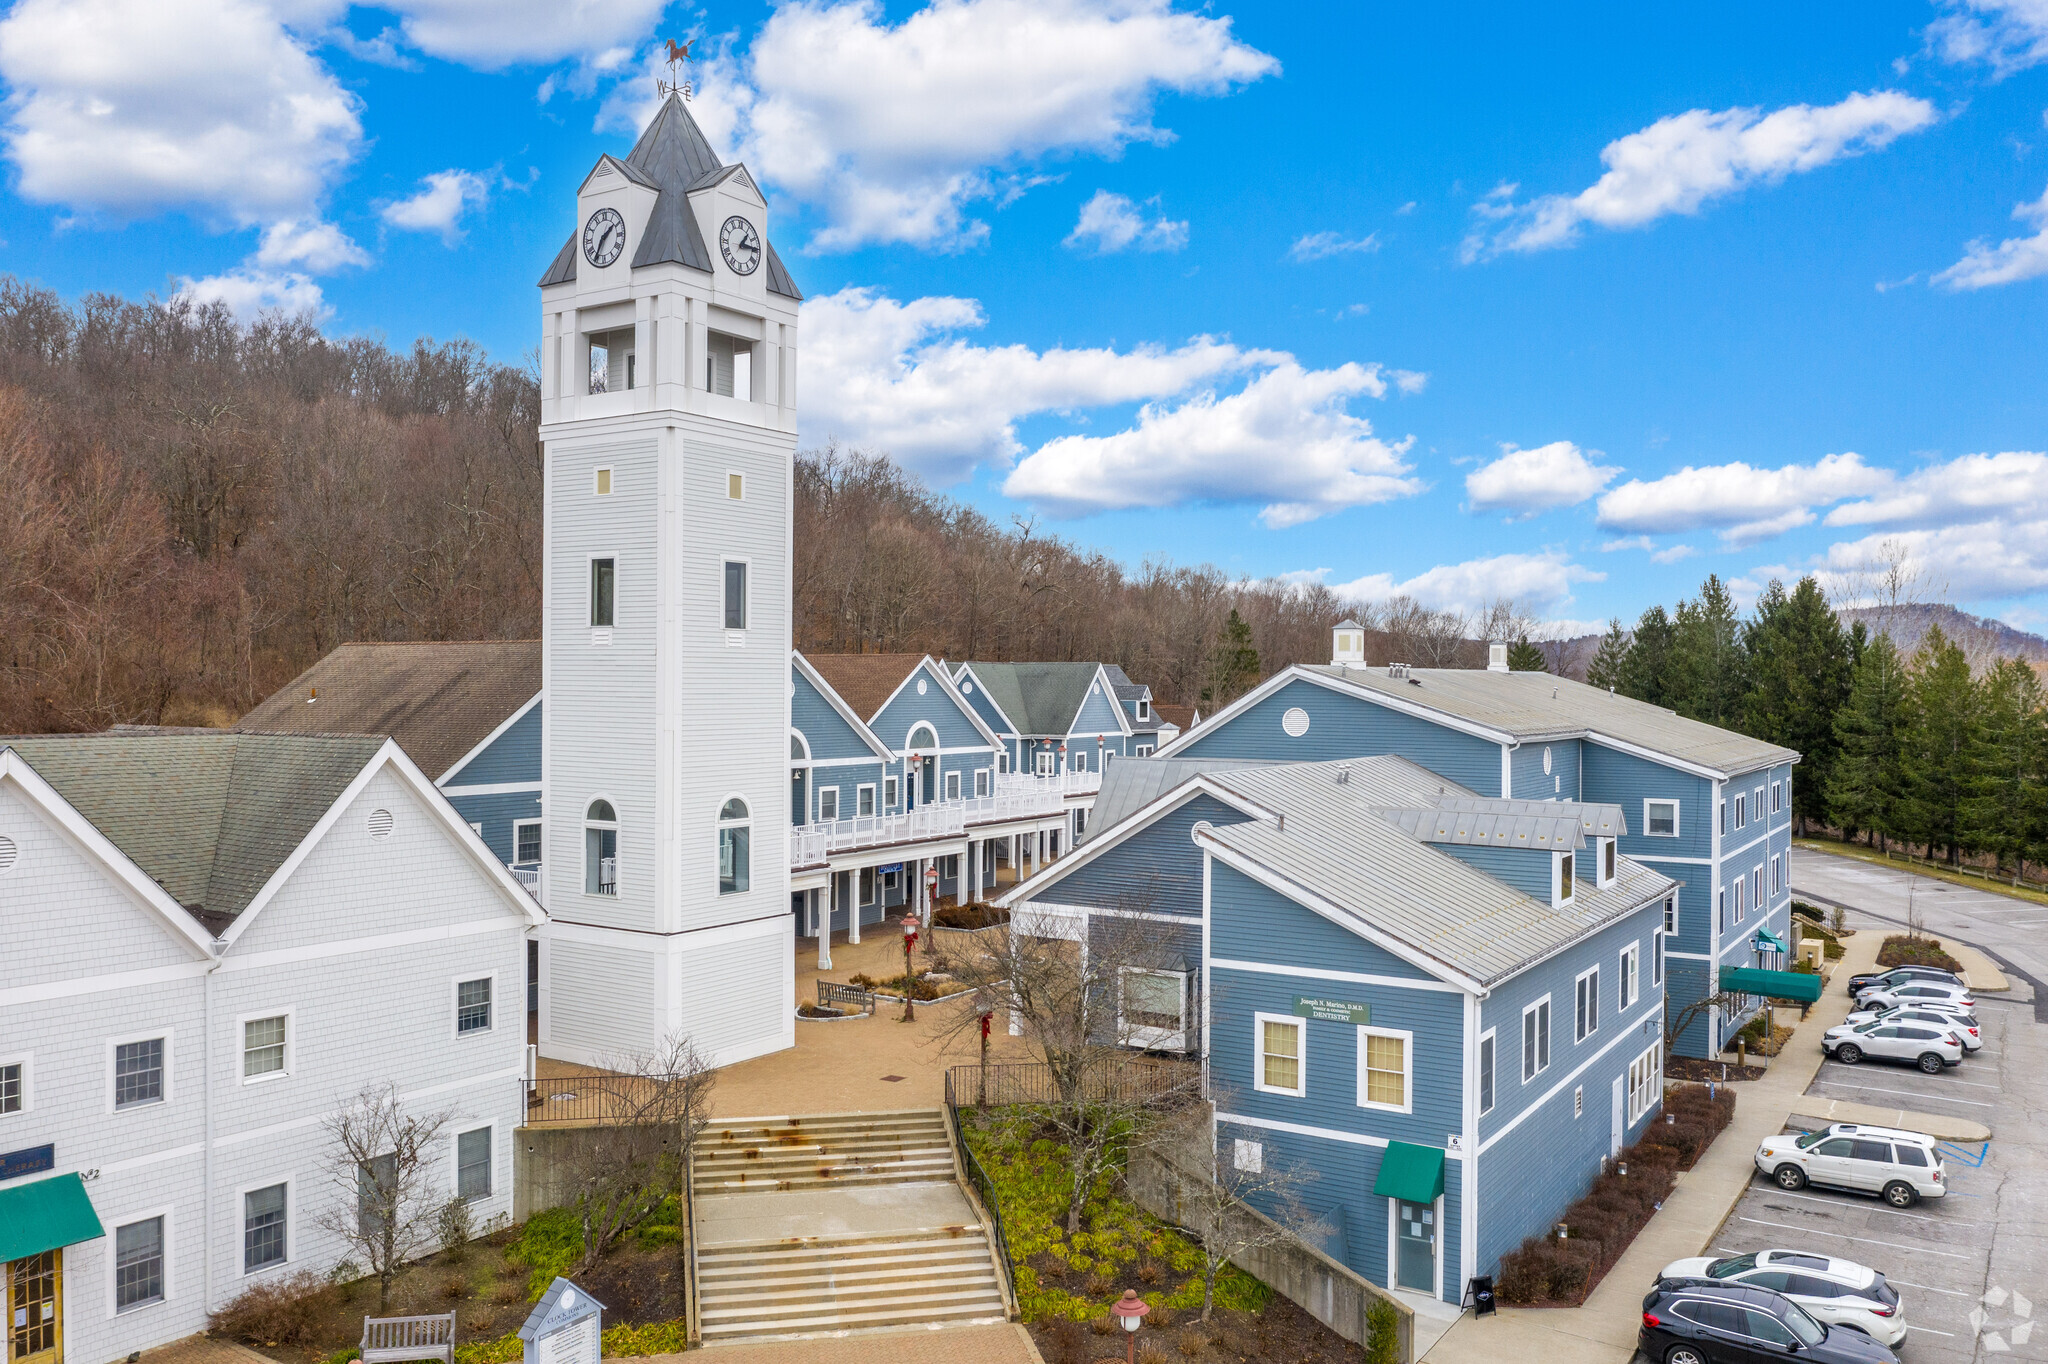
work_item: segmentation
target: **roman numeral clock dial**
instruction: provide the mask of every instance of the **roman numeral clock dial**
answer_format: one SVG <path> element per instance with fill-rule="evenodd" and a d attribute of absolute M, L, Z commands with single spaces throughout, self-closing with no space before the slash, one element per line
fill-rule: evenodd
<path fill-rule="evenodd" d="M 720 232 L 721 253 L 727 265 L 735 273 L 743 276 L 750 275 L 758 268 L 762 255 L 761 236 L 752 224 L 742 216 L 734 215 L 725 220 Z"/>
<path fill-rule="evenodd" d="M 589 218 L 583 231 L 582 242 L 584 254 L 593 266 L 603 268 L 615 262 L 621 254 L 626 238 L 626 226 L 620 213 L 615 208 L 599 208 Z"/>

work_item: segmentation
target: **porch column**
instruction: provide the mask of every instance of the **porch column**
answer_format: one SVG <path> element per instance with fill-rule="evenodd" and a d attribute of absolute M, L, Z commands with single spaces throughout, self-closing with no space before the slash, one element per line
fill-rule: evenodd
<path fill-rule="evenodd" d="M 860 942 L 860 906 L 858 900 L 858 870 L 846 872 L 846 900 L 849 912 L 849 944 L 857 946 Z"/>
<path fill-rule="evenodd" d="M 833 969 L 830 951 L 831 936 L 829 902 L 820 918 L 820 890 L 814 887 L 807 894 L 818 945 L 817 970 L 826 971 Z"/>
<path fill-rule="evenodd" d="M 956 900 L 963 905 L 979 898 L 979 882 L 977 877 L 976 856 L 979 840 L 971 840 L 968 844 L 964 855 L 962 869 L 965 879 L 956 886 Z"/>

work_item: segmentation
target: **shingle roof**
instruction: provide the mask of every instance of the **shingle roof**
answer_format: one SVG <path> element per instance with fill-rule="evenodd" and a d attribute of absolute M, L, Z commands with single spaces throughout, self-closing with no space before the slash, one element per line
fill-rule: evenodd
<path fill-rule="evenodd" d="M 1308 665 L 1302 670 L 1491 728 L 1526 743 L 1589 736 L 1606 737 L 1731 776 L 1797 760 L 1794 751 L 1579 682 L 1537 672 L 1497 672 L 1475 669 L 1408 669 L 1406 678 L 1389 676 L 1386 669 Z"/>
<path fill-rule="evenodd" d="M 910 674 L 928 656 L 920 654 L 807 654 L 803 656 L 864 721 L 871 721 Z"/>
<path fill-rule="evenodd" d="M 1195 727 L 1195 718 L 1196 708 L 1192 706 L 1166 704 L 1155 702 L 1153 706 L 1154 714 L 1160 719 L 1174 725 L 1184 733 Z"/>
<path fill-rule="evenodd" d="M 248 734 L 216 731 L 208 734 L 132 733 L 38 736 L 0 739 L 0 747 L 13 748 L 68 802 L 216 935 L 239 914 L 382 747 L 382 738 L 362 736 Z"/>
<path fill-rule="evenodd" d="M 1105 663 L 1101 665 L 1104 673 L 1120 700 L 1136 701 L 1144 698 L 1149 690 L 1145 685 L 1134 683 L 1119 665 Z"/>
<path fill-rule="evenodd" d="M 249 712 L 235 728 L 241 732 L 363 734 L 392 736 L 431 780 L 437 780 L 539 692 L 541 685 L 541 646 L 537 640 L 415 643 L 344 643 Z"/>
<path fill-rule="evenodd" d="M 707 272 L 712 271 L 712 259 L 687 198 L 690 190 L 712 184 L 738 168 L 723 166 L 679 96 L 670 94 L 623 162 L 630 177 L 657 190 L 656 202 L 631 264 L 635 268 L 669 261 Z M 539 281 L 541 287 L 572 281 L 577 277 L 577 228 Z M 766 251 L 768 291 L 799 301 L 803 296 L 770 242 Z"/>
<path fill-rule="evenodd" d="M 1077 716 L 1101 665 L 1096 662 L 974 662 L 967 664 L 1023 735 L 1065 735 L 1071 732 Z"/>
<path fill-rule="evenodd" d="M 1666 894 L 1673 882 L 1627 857 L 1617 858 L 1617 878 L 1604 890 L 1582 881 L 1573 905 L 1559 910 L 1414 837 L 1387 816 L 1390 810 L 1430 810 L 1441 797 L 1484 800 L 1403 758 L 1374 757 L 1312 764 L 1274 764 L 1210 773 L 1216 783 L 1284 816 L 1278 824 L 1263 820 L 1213 827 L 1208 835 L 1277 878 L 1356 916 L 1360 925 L 1393 937 L 1450 971 L 1489 985 L 1612 923 L 1616 918 Z"/>

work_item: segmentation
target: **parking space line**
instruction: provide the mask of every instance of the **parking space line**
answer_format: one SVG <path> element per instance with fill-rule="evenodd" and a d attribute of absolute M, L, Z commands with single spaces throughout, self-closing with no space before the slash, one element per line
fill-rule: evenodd
<path fill-rule="evenodd" d="M 1979 1295 L 1951 1290 L 1940 1289 L 1925 1285 L 1898 1280 L 1887 1275 L 1887 1281 L 1895 1285 L 1913 1288 L 1920 1291 L 1936 1292 L 1943 1295 L 1974 1299 Z"/>
<path fill-rule="evenodd" d="M 1910 1245 L 1854 1236 L 1812 1228 L 1779 1223 L 1746 1217 L 1738 1216 L 1738 1220 L 1764 1226 L 1827 1236 L 1855 1243 L 1882 1245 L 1910 1252 L 1935 1255 L 1944 1258 L 1970 1260 L 1972 1256 L 1936 1250 L 1923 1246 Z"/>
<path fill-rule="evenodd" d="M 1929 1222 L 1940 1221 L 1951 1225 L 1972 1226 L 1981 1226 L 1986 1224 L 1961 1219 L 1937 1218 L 1921 1214 L 1907 1213 L 1881 1204 L 1865 1210 L 1882 1212 L 1895 1216 Z M 1842 1206 L 1839 1200 L 1823 1198 L 1774 1189 L 1766 1197 L 1792 1198 L 1833 1207 Z"/>
<path fill-rule="evenodd" d="M 1955 1333 L 1942 1332 L 1928 1328 L 1908 1324 L 1906 1329 L 1910 1332 L 1918 1332 L 1953 1338 Z"/>
<path fill-rule="evenodd" d="M 1982 1107 L 1996 1107 L 1990 1102 L 1965 1100 L 1914 1091 L 1908 1091 L 1879 1086 L 1863 1085 L 1822 1076 L 1820 1081 L 1867 1092 L 1876 1092 L 1899 1095 L 1921 1099 L 1934 1099 L 1946 1102 Z"/>

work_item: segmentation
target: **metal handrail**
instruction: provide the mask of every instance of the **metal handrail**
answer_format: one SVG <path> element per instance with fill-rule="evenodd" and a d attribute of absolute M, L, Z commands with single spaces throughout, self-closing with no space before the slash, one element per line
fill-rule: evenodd
<path fill-rule="evenodd" d="M 1004 1226 L 1001 1207 L 993 1183 L 981 1166 L 967 1142 L 954 1087 L 955 1070 L 973 1069 L 967 1067 L 949 1068 L 945 1077 L 945 1099 L 949 1120 L 948 1124 L 960 1166 L 966 1173 L 988 1216 L 1005 1273 L 1013 1279 L 1017 1263 L 1010 1251 Z"/>
<path fill-rule="evenodd" d="M 682 1230 L 685 1238 L 687 1281 L 685 1285 L 686 1299 L 686 1341 L 693 1346 L 701 1343 L 701 1313 L 699 1299 L 699 1281 L 698 1242 L 694 1220 L 694 1145 L 684 1161 L 682 1182 L 683 1206 L 681 1213 Z"/>

